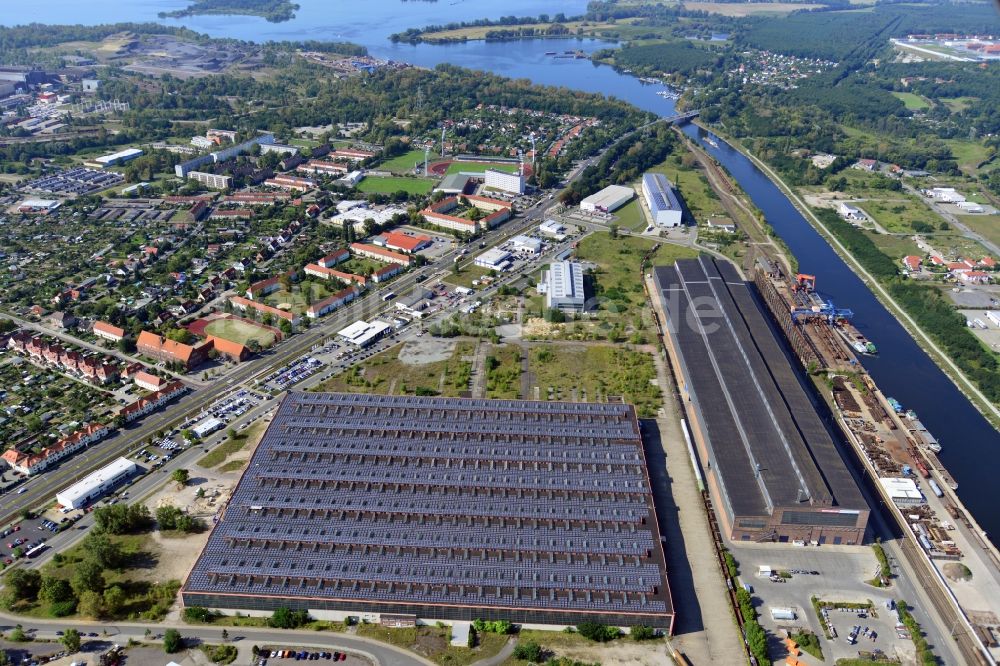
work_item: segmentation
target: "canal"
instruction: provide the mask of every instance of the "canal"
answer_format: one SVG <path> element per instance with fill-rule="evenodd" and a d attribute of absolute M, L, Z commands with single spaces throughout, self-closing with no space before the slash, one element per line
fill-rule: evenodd
<path fill-rule="evenodd" d="M 793 205 L 777 186 L 745 156 L 721 140 L 717 140 L 718 148 L 705 143 L 705 131 L 689 124 L 683 131 L 696 140 L 731 173 L 794 254 L 803 272 L 816 275 L 818 291 L 838 305 L 855 311 L 855 326 L 879 348 L 875 357 L 862 357 L 861 362 L 884 393 L 899 400 L 905 408 L 914 410 L 943 446 L 940 458 L 959 485 L 958 495 L 983 529 L 992 535 L 1000 534 L 1000 514 L 992 507 L 997 495 L 992 485 L 1000 450 L 1000 435 L 917 344 L 904 328 Z"/>

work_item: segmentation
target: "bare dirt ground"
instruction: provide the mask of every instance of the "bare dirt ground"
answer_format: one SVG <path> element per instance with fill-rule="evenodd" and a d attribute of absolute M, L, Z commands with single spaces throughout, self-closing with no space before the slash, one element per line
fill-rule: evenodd
<path fill-rule="evenodd" d="M 454 340 L 438 339 L 428 336 L 418 340 L 406 342 L 398 354 L 398 360 L 407 365 L 421 365 L 448 360 L 453 357 L 457 342 Z"/>
<path fill-rule="evenodd" d="M 577 640 L 563 642 L 554 636 L 551 641 L 540 640 L 539 643 L 560 657 L 566 657 L 587 663 L 597 663 L 603 666 L 661 666 L 672 661 L 666 656 L 669 651 L 664 641 L 642 642 L 633 642 L 626 638 L 617 640 L 609 644 L 584 643 L 579 637 L 569 637 Z"/>

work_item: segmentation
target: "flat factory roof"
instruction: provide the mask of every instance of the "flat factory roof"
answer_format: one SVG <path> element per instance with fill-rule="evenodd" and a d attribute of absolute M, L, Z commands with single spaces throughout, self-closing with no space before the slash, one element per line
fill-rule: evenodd
<path fill-rule="evenodd" d="M 363 346 L 376 337 L 382 334 L 392 327 L 388 324 L 377 319 L 371 323 L 360 320 L 355 322 L 346 328 L 339 331 L 337 335 L 356 345 Z"/>
<path fill-rule="evenodd" d="M 631 405 L 292 392 L 283 400 L 183 589 L 185 604 L 242 608 L 287 607 L 411 614 L 447 619 L 502 618 L 552 624 L 573 624 L 588 618 L 613 624 L 645 624 L 668 629 L 672 615 L 663 554 L 638 422 Z"/>
<path fill-rule="evenodd" d="M 76 483 L 57 494 L 57 501 L 65 505 L 75 504 L 75 502 L 91 493 L 94 488 L 125 473 L 130 473 L 136 469 L 136 463 L 121 456 L 111 463 L 93 472 Z"/>
<path fill-rule="evenodd" d="M 618 185 L 610 185 L 582 200 L 580 204 L 591 204 L 600 209 L 606 209 L 610 211 L 616 208 L 633 197 L 635 193 L 632 188 Z"/>
<path fill-rule="evenodd" d="M 775 507 L 836 507 L 847 510 L 864 510 L 868 508 L 836 445 L 805 390 L 798 372 L 758 301 L 730 263 L 704 256 L 655 269 L 655 280 L 659 290 L 671 338 L 681 358 L 685 380 L 695 407 L 700 413 L 712 453 L 711 465 L 721 477 L 726 497 L 735 515 L 769 515 Z"/>

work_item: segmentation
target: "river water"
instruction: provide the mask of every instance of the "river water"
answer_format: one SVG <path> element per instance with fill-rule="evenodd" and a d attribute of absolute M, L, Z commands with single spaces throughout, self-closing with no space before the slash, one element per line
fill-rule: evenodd
<path fill-rule="evenodd" d="M 820 292 L 855 312 L 855 325 L 879 347 L 879 355 L 861 361 L 882 390 L 915 411 L 943 445 L 940 457 L 959 484 L 959 496 L 987 532 L 1000 535 L 1000 512 L 994 510 L 996 469 L 1000 460 L 1000 435 L 957 389 L 772 182 L 744 156 L 721 141 L 718 149 L 703 143 L 703 132 L 693 125 L 684 129 L 729 170 L 796 256 L 803 271 L 816 275 Z M 576 49 L 589 52 L 607 45 L 596 40 L 529 40 L 500 43 L 471 42 L 447 45 L 391 44 L 387 35 L 413 27 L 505 15 L 536 15 L 542 11 L 537 0 L 506 0 L 503 4 L 469 0 L 422 1 L 418 0 L 296 0 L 302 7 L 293 21 L 273 25 L 255 17 L 198 16 L 160 22 L 186 26 L 213 36 L 255 40 L 346 40 L 365 45 L 373 55 L 430 67 L 445 62 L 502 75 L 613 96 L 660 115 L 672 115 L 674 103 L 654 94 L 660 89 L 585 60 L 559 59 L 544 55 L 546 51 Z M 43 0 L 31 4 L 5 3 L 0 25 L 16 25 L 30 22 L 95 24 L 122 21 L 158 21 L 155 14 L 187 6 L 185 0 Z M 545 12 L 572 15 L 584 12 L 586 0 L 545 0 Z"/>

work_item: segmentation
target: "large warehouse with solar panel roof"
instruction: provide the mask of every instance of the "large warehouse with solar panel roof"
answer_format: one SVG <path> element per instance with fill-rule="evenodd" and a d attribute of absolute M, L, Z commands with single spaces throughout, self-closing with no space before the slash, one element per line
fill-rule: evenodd
<path fill-rule="evenodd" d="M 410 617 L 415 621 L 502 619 L 527 625 L 566 626 L 589 620 L 624 627 L 643 625 L 671 631 L 673 616 L 662 544 L 637 416 L 631 405 L 291 392 L 284 398 L 181 592 L 185 605 L 268 615 L 277 608 L 304 609 L 318 619 Z"/>

